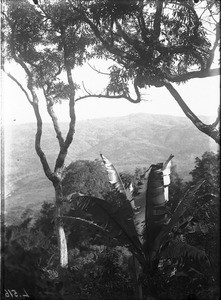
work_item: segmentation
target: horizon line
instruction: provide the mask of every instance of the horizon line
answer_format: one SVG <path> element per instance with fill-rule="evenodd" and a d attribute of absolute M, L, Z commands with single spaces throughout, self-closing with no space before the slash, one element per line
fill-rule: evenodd
<path fill-rule="evenodd" d="M 184 115 L 175 115 L 171 114 L 151 113 L 140 112 L 136 113 L 132 113 L 120 116 L 107 116 L 87 118 L 78 119 L 78 117 L 76 117 L 76 123 L 81 122 L 97 120 L 112 119 L 121 118 L 138 115 L 160 116 L 172 117 L 177 118 L 183 118 L 188 119 L 188 117 Z M 14 125 L 36 124 L 37 120 L 29 121 L 24 121 L 26 122 L 14 120 L 5 122 L 4 118 L 1 123 L 2 123 L 3 126 Z M 216 118 L 216 116 L 214 115 L 202 115 L 204 114 L 197 116 L 200 118 L 205 118 L 209 119 Z M 52 124 L 52 121 L 50 120 L 44 121 L 43 119 L 43 124 Z M 58 123 L 68 123 L 71 121 L 67 120 L 68 121 L 63 120 L 58 120 Z"/>

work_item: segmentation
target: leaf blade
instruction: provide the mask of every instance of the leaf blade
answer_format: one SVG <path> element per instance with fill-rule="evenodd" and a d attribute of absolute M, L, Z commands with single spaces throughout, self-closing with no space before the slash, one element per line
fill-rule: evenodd
<path fill-rule="evenodd" d="M 100 154 L 101 157 L 108 174 L 109 180 L 110 183 L 114 185 L 115 189 L 122 193 L 126 196 L 126 191 L 124 187 L 124 185 L 117 171 L 112 163 L 102 154 Z"/>
<path fill-rule="evenodd" d="M 133 218 L 131 214 L 131 209 L 129 201 L 125 201 L 121 207 L 115 207 L 103 199 L 98 198 L 89 196 L 84 196 L 80 195 L 74 198 L 75 209 L 79 209 L 84 211 L 90 213 L 97 224 L 105 229 L 112 238 L 116 238 L 119 242 L 130 247 L 127 247 L 134 253 L 135 253 L 139 260 L 142 260 L 142 246 L 138 238 L 136 229 L 133 222 Z"/>

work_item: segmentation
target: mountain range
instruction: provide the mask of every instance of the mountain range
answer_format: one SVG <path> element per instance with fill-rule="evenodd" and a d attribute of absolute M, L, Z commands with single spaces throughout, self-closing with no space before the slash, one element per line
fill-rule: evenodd
<path fill-rule="evenodd" d="M 176 166 L 180 177 L 186 180 L 190 179 L 189 173 L 194 167 L 194 162 L 196 157 L 201 157 L 205 151 L 217 152 L 217 145 L 213 140 L 198 130 L 194 126 L 187 118 L 164 115 L 136 114 L 122 117 L 86 120 L 77 122 L 76 127 L 76 132 L 72 144 L 69 149 L 66 161 L 66 166 L 73 161 L 81 159 L 86 160 L 91 160 L 100 159 L 100 153 L 104 154 L 114 165 L 120 173 L 123 171 L 133 173 L 136 168 L 148 167 L 152 164 L 165 161 L 171 153 L 174 155 L 173 162 Z M 18 220 L 24 208 L 38 211 L 44 201 L 52 201 L 54 197 L 54 191 L 52 185 L 44 175 L 40 161 L 35 152 L 34 143 L 36 127 L 35 123 L 17 124 L 5 127 L 4 151 L 5 163 L 5 198 L 6 222 L 10 222 Z M 52 169 L 54 165 L 59 149 L 55 133 L 51 124 L 45 123 L 43 125 L 42 148 Z M 64 136 L 68 129 L 68 123 L 61 123 L 60 126 Z M 204 121 L 209 121 L 204 118 Z"/>

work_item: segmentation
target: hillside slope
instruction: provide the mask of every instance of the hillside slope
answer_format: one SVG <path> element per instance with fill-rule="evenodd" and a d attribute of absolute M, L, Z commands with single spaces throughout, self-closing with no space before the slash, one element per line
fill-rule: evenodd
<path fill-rule="evenodd" d="M 173 152 L 174 156 L 173 163 L 177 165 L 177 170 L 182 178 L 187 179 L 189 173 L 194 166 L 195 157 L 200 156 L 206 151 L 216 151 L 216 144 L 204 134 L 198 131 L 186 118 L 163 115 L 134 114 L 125 117 L 98 119 L 77 122 L 76 131 L 73 142 L 69 150 L 66 162 L 66 166 L 72 161 L 79 159 L 85 159 L 89 160 L 100 159 L 99 153 L 102 153 L 112 161 L 119 171 L 126 171 L 133 172 L 136 167 L 147 167 L 151 164 L 163 161 Z M 43 201 L 52 201 L 54 196 L 53 188 L 45 176 L 42 169 L 39 159 L 36 155 L 34 147 L 34 141 L 36 124 L 23 124 L 10 126 L 5 129 L 5 167 L 6 207 L 7 215 L 16 219 L 24 208 L 39 209 Z M 58 143 L 51 124 L 44 124 L 43 130 L 42 147 L 47 157 L 52 169 L 58 152 Z M 68 124 L 61 124 L 61 129 L 65 133 L 68 128 Z"/>

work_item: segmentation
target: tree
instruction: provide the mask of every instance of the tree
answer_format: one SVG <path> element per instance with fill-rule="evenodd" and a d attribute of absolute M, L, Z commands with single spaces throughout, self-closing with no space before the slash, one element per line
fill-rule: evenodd
<path fill-rule="evenodd" d="M 68 149 L 72 142 L 75 129 L 76 116 L 75 115 L 75 106 L 77 86 L 74 81 L 71 72 L 74 67 L 82 64 L 86 57 L 86 48 L 89 43 L 90 39 L 77 13 L 73 19 L 73 14 L 68 14 L 69 3 L 58 1 L 52 5 L 47 1 L 42 5 L 37 7 L 28 0 L 16 1 L 7 1 L 5 10 L 2 11 L 2 41 L 5 47 L 3 54 L 4 62 L 1 67 L 7 74 L 21 89 L 34 111 L 37 123 L 37 127 L 35 139 L 35 149 L 41 163 L 46 176 L 54 186 L 55 192 L 56 216 L 55 220 L 60 256 L 60 264 L 61 270 L 67 268 L 68 264 L 68 255 L 67 246 L 63 223 L 61 220 L 63 200 L 63 191 L 62 184 L 64 164 Z M 50 166 L 46 156 L 41 146 L 41 141 L 43 129 L 41 114 L 39 110 L 39 97 L 38 90 L 42 91 L 46 101 L 47 111 L 51 118 L 59 145 L 59 151 L 53 171 Z M 64 138 L 59 126 L 58 120 L 54 111 L 54 104 L 62 100 L 68 100 L 70 121 L 66 137 Z M 24 79 L 18 79 L 7 71 L 7 62 L 12 62 L 21 67 L 25 74 L 27 84 L 23 83 Z M 66 82 L 61 79 L 63 74 L 66 74 L 67 80 Z"/>
<path fill-rule="evenodd" d="M 195 160 L 195 167 L 190 173 L 192 178 L 189 184 L 193 184 L 200 178 L 205 178 L 205 183 L 197 192 L 198 199 L 192 205 L 189 209 L 195 219 L 201 220 L 201 226 L 203 230 L 203 234 L 198 235 L 194 233 L 189 236 L 188 239 L 191 243 L 200 245 L 200 247 L 205 249 L 209 258 L 212 268 L 208 271 L 208 275 L 210 278 L 210 284 L 207 289 L 202 290 L 202 295 L 212 294 L 217 291 L 216 286 L 219 286 L 220 274 L 220 203 L 220 153 L 205 152 L 200 159 L 198 156 Z"/>
<path fill-rule="evenodd" d="M 71 163 L 65 170 L 64 173 L 64 177 L 62 181 L 63 189 L 66 196 L 74 192 L 78 192 L 96 197 L 102 197 L 110 191 L 110 187 L 108 182 L 108 178 L 106 172 L 104 168 L 99 160 L 92 161 L 84 160 L 80 160 Z"/>
<path fill-rule="evenodd" d="M 70 0 L 72 11 L 81 14 L 82 19 L 90 26 L 96 38 L 96 42 L 93 48 L 95 56 L 114 60 L 115 64 L 110 67 L 109 82 L 104 93 L 97 96 L 111 98 L 125 98 L 133 103 L 139 103 L 142 99 L 141 90 L 149 86 L 163 87 L 167 89 L 189 119 L 198 129 L 219 143 L 219 131 L 217 127 L 219 123 L 219 109 L 217 119 L 211 124 L 207 125 L 189 108 L 182 97 L 178 92 L 174 85 L 184 83 L 195 78 L 204 78 L 219 75 L 219 68 L 213 67 L 214 58 L 219 46 L 219 6 L 218 1 L 203 1 L 198 4 L 191 0 L 187 1 L 169 1 L 157 0 L 153 1 L 141 0 L 120 1 L 116 0 L 94 1 L 79 1 Z M 82 98 L 93 96 L 90 92 Z M 134 88 L 134 93 L 131 92 L 131 84 Z M 135 93 L 136 98 L 130 96 Z"/>
<path fill-rule="evenodd" d="M 205 196 L 209 193 L 211 193 L 218 197 L 217 192 L 218 194 L 220 183 L 220 167 L 219 169 L 220 154 L 219 152 L 215 154 L 216 153 L 210 152 L 205 152 L 202 156 L 202 158 L 197 157 L 195 160 L 195 168 L 189 173 L 192 177 L 192 183 L 196 182 L 199 178 L 204 178 L 206 181 L 206 185 L 204 185 L 204 190 L 200 189 L 199 191 L 201 196 Z"/>

